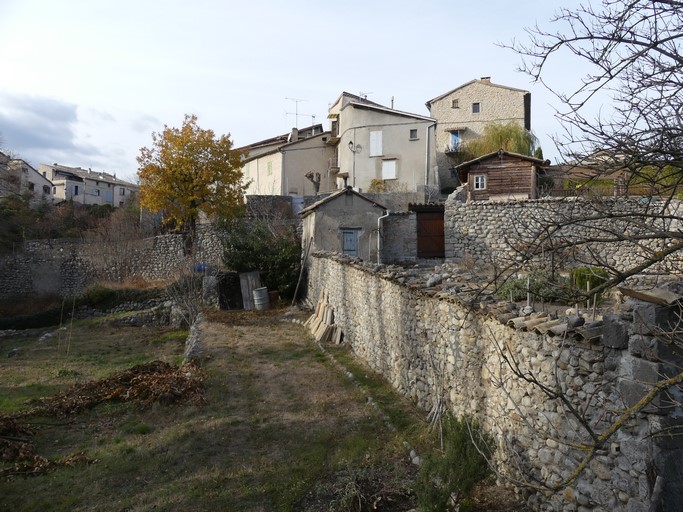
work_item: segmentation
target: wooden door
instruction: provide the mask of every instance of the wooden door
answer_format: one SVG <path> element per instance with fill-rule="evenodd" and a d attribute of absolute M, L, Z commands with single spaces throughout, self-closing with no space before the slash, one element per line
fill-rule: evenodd
<path fill-rule="evenodd" d="M 420 212 L 416 212 L 417 226 L 417 254 L 418 258 L 445 258 L 444 230 L 444 211 L 430 211 Z"/>

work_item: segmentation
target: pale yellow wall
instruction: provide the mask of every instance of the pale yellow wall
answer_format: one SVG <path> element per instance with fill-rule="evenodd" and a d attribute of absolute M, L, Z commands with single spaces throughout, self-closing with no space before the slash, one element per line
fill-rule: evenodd
<path fill-rule="evenodd" d="M 330 134 L 325 133 L 283 147 L 283 174 L 285 194 L 304 195 L 315 195 L 314 184 L 304 176 L 309 172 L 320 172 L 321 178 L 319 193 L 326 193 L 338 189 L 334 176 L 329 173 L 329 161 L 336 156 L 336 149 L 326 142 Z"/>
<path fill-rule="evenodd" d="M 286 195 L 283 191 L 282 175 L 282 155 L 278 150 L 277 152 L 261 156 L 247 163 L 243 168 L 244 178 L 248 185 L 245 195 Z"/>

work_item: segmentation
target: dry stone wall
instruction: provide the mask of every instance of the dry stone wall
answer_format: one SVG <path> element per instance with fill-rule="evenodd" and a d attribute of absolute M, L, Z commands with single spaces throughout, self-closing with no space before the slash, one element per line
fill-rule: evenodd
<path fill-rule="evenodd" d="M 676 218 L 681 205 L 677 200 L 667 204 L 655 201 L 644 201 L 639 198 L 602 198 L 595 201 L 583 198 L 553 199 L 506 202 L 459 202 L 452 195 L 445 204 L 445 254 L 447 260 L 499 268 L 522 261 L 528 248 L 535 248 L 542 258 L 542 250 L 537 241 L 550 237 L 557 244 L 565 245 L 566 249 L 554 252 L 555 264 L 565 268 L 589 263 L 599 260 L 616 269 L 622 270 L 636 265 L 649 255 L 649 251 L 657 251 L 666 248 L 668 243 L 660 239 L 635 243 L 604 243 L 602 239 L 616 236 L 635 237 L 641 233 L 659 232 L 682 229 L 678 221 L 664 221 L 669 213 Z M 660 273 L 680 273 L 681 261 L 672 259 L 653 270 Z M 596 242 L 583 245 L 582 241 L 590 239 Z M 592 216 L 600 220 L 591 220 Z"/>
<path fill-rule="evenodd" d="M 584 468 L 578 471 L 587 454 L 576 446 L 592 444 L 583 422 L 599 434 L 607 431 L 627 408 L 635 404 L 653 383 L 673 369 L 660 360 L 668 346 L 654 336 L 652 322 L 662 321 L 662 312 L 648 304 L 633 305 L 605 319 L 607 335 L 591 342 L 579 342 L 559 336 L 520 331 L 506 325 L 478 305 L 473 309 L 456 294 L 422 284 L 393 268 L 366 264 L 341 257 L 316 254 L 312 259 L 308 282 L 308 300 L 313 304 L 323 295 L 334 309 L 335 319 L 355 353 L 389 381 L 395 389 L 428 411 L 442 403 L 454 414 L 475 416 L 496 439 L 498 469 L 516 482 L 526 481 L 529 486 L 520 486 L 534 510 L 601 511 L 615 510 L 646 511 L 654 500 L 660 504 L 660 510 L 678 510 L 677 498 L 683 490 L 683 477 L 675 462 L 683 453 L 676 436 L 652 436 L 671 427 L 680 428 L 682 411 L 676 403 L 663 397 L 646 411 L 632 415 L 621 429 L 600 444 Z M 541 385 L 560 393 L 556 400 L 541 391 Z M 551 487 L 568 481 L 567 485 L 555 491 L 539 487 L 542 483 Z M 536 380 L 535 385 L 519 375 Z"/>
<path fill-rule="evenodd" d="M 123 266 L 129 276 L 138 276 L 150 280 L 162 280 L 177 275 L 178 270 L 189 264 L 200 262 L 218 268 L 221 263 L 222 248 L 220 232 L 205 226 L 198 231 L 197 252 L 193 257 L 186 254 L 185 243 L 182 235 L 176 234 L 159 236 L 124 244 L 90 243 L 80 239 L 38 240 L 26 241 L 22 250 L 0 258 L 0 299 L 22 296 L 47 295 L 71 296 L 80 294 L 91 284 L 99 279 L 116 279 Z"/>

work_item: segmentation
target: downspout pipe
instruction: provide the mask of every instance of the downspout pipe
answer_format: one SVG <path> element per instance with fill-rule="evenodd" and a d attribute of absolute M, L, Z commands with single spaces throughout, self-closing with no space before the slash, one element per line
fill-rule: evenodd
<path fill-rule="evenodd" d="M 388 217 L 390 212 L 387 208 L 384 215 L 378 217 L 377 226 L 378 226 L 377 231 L 377 264 L 381 264 L 381 252 L 382 246 L 381 242 L 382 238 L 381 234 L 382 220 Z"/>

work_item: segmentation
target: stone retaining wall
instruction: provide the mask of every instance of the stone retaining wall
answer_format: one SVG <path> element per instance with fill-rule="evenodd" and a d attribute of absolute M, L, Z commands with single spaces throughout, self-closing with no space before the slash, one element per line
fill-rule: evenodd
<path fill-rule="evenodd" d="M 313 305 L 323 294 L 334 308 L 335 322 L 343 328 L 344 339 L 362 359 L 389 381 L 395 389 L 428 411 L 440 403 L 458 416 L 475 416 L 496 439 L 498 468 L 517 483 L 524 479 L 531 485 L 518 487 L 527 493 L 529 504 L 536 510 L 647 511 L 651 500 L 661 500 L 662 510 L 676 510 L 683 487 L 683 477 L 675 462 L 683 453 L 676 436 L 653 436 L 668 426 L 680 427 L 681 409 L 663 398 L 645 412 L 638 413 L 599 447 L 587 465 L 569 485 L 555 491 L 538 489 L 539 483 L 552 486 L 571 478 L 586 454 L 575 446 L 591 442 L 581 421 L 599 433 L 605 432 L 626 408 L 634 404 L 648 388 L 645 383 L 656 381 L 671 368 L 652 358 L 662 356 L 667 347 L 653 335 L 650 320 L 663 317 L 650 304 L 639 304 L 607 319 L 610 334 L 591 343 L 515 330 L 487 314 L 485 310 L 469 308 L 458 296 L 396 277 L 395 271 L 342 258 L 313 255 L 308 282 L 308 299 Z M 552 399 L 541 391 L 540 384 L 559 391 L 562 398 Z M 514 368 L 538 383 L 530 383 L 515 373 Z"/>
<path fill-rule="evenodd" d="M 604 243 L 601 239 L 623 235 L 627 238 L 643 233 L 678 231 L 681 227 L 677 220 L 667 220 L 668 215 L 675 219 L 679 218 L 680 202 L 644 201 L 640 198 L 603 198 L 592 200 L 586 198 L 550 199 L 503 202 L 459 202 L 452 197 L 447 200 L 445 208 L 445 255 L 447 261 L 460 262 L 469 261 L 473 264 L 499 268 L 522 260 L 529 248 L 536 248 L 542 259 L 542 249 L 537 245 L 538 241 L 550 236 L 556 244 L 565 244 L 567 249 L 553 253 L 554 264 L 562 268 L 588 264 L 597 259 L 618 270 L 632 268 L 649 256 L 649 251 L 660 251 L 668 245 L 660 238 L 653 240 L 641 240 L 636 243 Z M 655 272 L 680 274 L 681 263 L 680 259 L 655 267 Z M 584 245 L 583 240 L 596 240 Z"/>
<path fill-rule="evenodd" d="M 183 236 L 179 234 L 158 236 L 137 241 L 113 244 L 93 243 L 78 239 L 40 240 L 26 241 L 23 250 L 0 258 L 0 300 L 20 296 L 50 295 L 69 296 L 81 294 L 90 284 L 99 279 L 117 279 L 117 273 L 124 269 L 131 276 L 139 276 L 148 280 L 161 280 L 174 276 L 184 266 L 198 261 L 216 267 L 221 265 L 222 250 L 220 233 L 208 227 L 201 227 L 198 232 L 197 249 L 195 256 L 187 256 Z"/>

